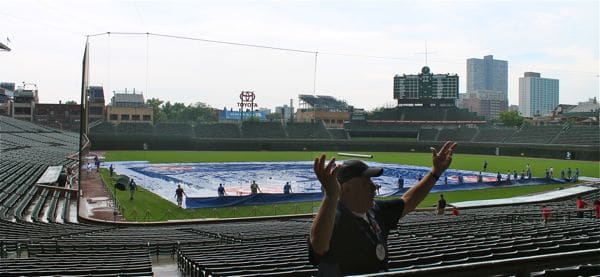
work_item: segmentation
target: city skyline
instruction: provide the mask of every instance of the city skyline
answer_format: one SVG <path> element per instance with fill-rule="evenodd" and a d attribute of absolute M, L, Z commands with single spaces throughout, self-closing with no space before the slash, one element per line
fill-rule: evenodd
<path fill-rule="evenodd" d="M 133 89 L 144 92 L 144 97 L 184 103 L 204 102 L 215 108 L 235 106 L 240 90 L 254 90 L 260 107 L 272 108 L 288 104 L 290 98 L 297 104 L 299 94 L 312 94 L 314 85 L 317 94 L 330 95 L 361 108 L 371 109 L 393 103 L 393 77 L 397 74 L 417 74 L 425 63 L 424 50 L 427 41 L 428 65 L 434 74 L 459 74 L 459 93 L 466 93 L 466 59 L 492 55 L 497 59 L 508 61 L 508 95 L 510 104 L 518 104 L 518 78 L 528 71 L 540 72 L 542 76 L 560 80 L 560 103 L 575 104 L 598 95 L 598 24 L 588 24 L 598 21 L 598 3 L 594 1 L 553 2 L 541 1 L 513 1 L 491 2 L 484 5 L 465 1 L 415 2 L 410 1 L 365 3 L 361 2 L 293 2 L 289 3 L 228 1 L 195 3 L 186 1 L 175 3 L 156 1 L 125 2 L 107 1 L 81 3 L 68 1 L 6 1 L 4 11 L 0 12 L 4 19 L 0 42 L 10 38 L 11 52 L 0 52 L 0 81 L 37 83 L 40 93 L 40 101 L 47 103 L 79 99 L 81 83 L 81 62 L 86 35 L 116 31 L 166 34 L 319 52 L 315 81 L 313 54 L 184 40 L 142 36 L 102 36 L 91 38 L 90 84 L 102 84 L 109 99 L 113 90 Z"/>

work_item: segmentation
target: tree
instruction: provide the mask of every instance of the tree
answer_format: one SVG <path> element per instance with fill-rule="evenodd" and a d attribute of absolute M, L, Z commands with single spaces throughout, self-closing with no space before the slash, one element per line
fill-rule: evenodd
<path fill-rule="evenodd" d="M 523 123 L 524 119 L 521 115 L 520 116 L 518 111 L 514 110 L 512 111 L 507 111 L 500 113 L 500 121 L 506 126 L 521 126 Z"/>
<path fill-rule="evenodd" d="M 155 123 L 164 120 L 166 116 L 164 114 L 161 109 L 161 105 L 165 102 L 157 98 L 152 98 L 147 100 L 146 99 L 146 104 L 151 107 L 152 107 L 153 111 L 154 121 Z"/>
<path fill-rule="evenodd" d="M 266 119 L 270 121 L 271 122 L 276 121 L 280 121 L 282 118 L 282 114 L 280 113 L 270 113 L 266 115 Z"/>
<path fill-rule="evenodd" d="M 69 101 L 65 101 L 64 104 L 67 105 L 77 105 L 78 103 L 76 101 L 72 100 L 67 100 Z"/>
<path fill-rule="evenodd" d="M 256 116 L 251 116 L 247 118 L 244 118 L 244 121 L 247 122 L 260 122 L 260 119 Z"/>

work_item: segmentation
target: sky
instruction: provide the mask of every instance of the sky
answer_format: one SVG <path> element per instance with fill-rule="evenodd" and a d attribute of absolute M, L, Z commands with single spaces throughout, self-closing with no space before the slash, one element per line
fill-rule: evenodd
<path fill-rule="evenodd" d="M 144 97 L 189 104 L 202 102 L 216 108 L 236 107 L 241 91 L 254 91 L 260 107 L 272 108 L 293 102 L 297 108 L 299 94 L 331 95 L 358 108 L 370 109 L 393 105 L 393 77 L 397 74 L 418 74 L 426 62 L 424 53 L 427 49 L 427 64 L 434 74 L 459 74 L 459 93 L 466 92 L 466 59 L 492 55 L 497 59 L 508 61 L 508 92 L 510 105 L 518 105 L 518 79 L 527 71 L 539 72 L 543 77 L 559 79 L 560 104 L 576 104 L 599 95 L 599 47 L 600 6 L 597 0 L 547 1 L 203 1 L 90 1 L 3 0 L 0 11 L 0 41 L 12 48 L 11 52 L 0 52 L 0 82 L 36 83 L 43 103 L 80 99 L 83 51 L 87 38 L 90 44 L 90 85 L 103 85 L 107 100 L 115 90 L 143 92 Z M 300 50 L 304 52 L 262 48 L 159 36 L 155 34 Z"/>

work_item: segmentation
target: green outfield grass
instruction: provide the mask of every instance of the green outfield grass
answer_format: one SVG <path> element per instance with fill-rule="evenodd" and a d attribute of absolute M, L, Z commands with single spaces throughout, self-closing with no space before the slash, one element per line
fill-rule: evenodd
<path fill-rule="evenodd" d="M 197 219 L 266 216 L 310 213 L 318 208 L 321 202 L 304 202 L 284 204 L 255 206 L 242 206 L 231 208 L 183 209 L 155 194 L 141 188 L 144 184 L 139 184 L 139 191 L 135 194 L 134 199 L 130 200 L 128 191 L 117 191 L 117 197 L 122 213 L 126 219 L 133 221 L 162 221 L 178 219 Z M 297 152 L 263 152 L 195 151 L 111 151 L 106 153 L 106 163 L 118 161 L 146 160 L 153 163 L 188 162 L 222 162 L 245 161 L 286 161 L 311 160 L 322 152 L 315 151 Z M 546 167 L 554 167 L 555 174 L 559 174 L 562 168 L 579 168 L 582 176 L 600 177 L 600 166 L 598 162 L 558 160 L 546 159 L 476 155 L 455 154 L 452 168 L 480 171 L 484 160 L 488 161 L 488 171 L 494 172 L 499 171 L 504 174 L 509 170 L 515 169 L 519 171 L 525 168 L 525 163 L 530 163 L 534 176 L 543 176 Z M 567 186 L 562 184 L 541 185 L 484 189 L 478 190 L 444 192 L 445 197 L 450 203 L 459 201 L 496 199 L 548 191 Z M 431 157 L 429 153 L 387 153 L 374 152 L 372 161 L 413 165 L 429 166 Z M 439 198 L 439 193 L 431 193 L 418 207 L 432 207 Z M 109 179 L 107 170 L 102 170 L 103 178 L 113 191 L 113 180 Z M 337 153 L 325 152 L 330 158 Z"/>

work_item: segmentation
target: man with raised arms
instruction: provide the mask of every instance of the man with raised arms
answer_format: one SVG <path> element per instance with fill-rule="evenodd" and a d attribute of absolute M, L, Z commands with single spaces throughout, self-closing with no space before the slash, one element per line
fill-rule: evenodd
<path fill-rule="evenodd" d="M 448 141 L 438 151 L 432 147 L 432 167 L 429 173 L 401 197 L 397 199 L 384 201 L 374 200 L 377 187 L 370 178 L 380 176 L 384 173 L 382 168 L 370 167 L 362 161 L 354 160 L 347 161 L 342 165 L 336 165 L 334 157 L 325 166 L 326 156 L 322 155 L 314 160 L 314 171 L 324 190 L 324 197 L 320 208 L 313 222 L 310 235 L 309 250 L 309 260 L 314 265 L 318 265 L 318 276 L 334 276 L 380 272 L 388 269 L 387 236 L 390 231 L 397 227 L 399 219 L 414 210 L 421 201 L 425 198 L 436 182 L 452 162 L 452 156 L 457 143 Z"/>

